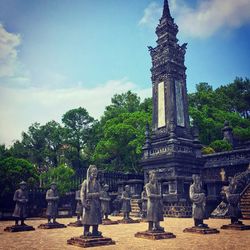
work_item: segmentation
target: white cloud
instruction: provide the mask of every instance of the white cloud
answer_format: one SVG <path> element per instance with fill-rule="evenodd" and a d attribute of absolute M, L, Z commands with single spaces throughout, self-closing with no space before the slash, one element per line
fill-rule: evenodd
<path fill-rule="evenodd" d="M 144 11 L 144 15 L 143 16 L 139 22 L 139 25 L 143 26 L 147 26 L 151 28 L 155 28 L 157 24 L 162 13 L 162 8 L 159 4 L 155 2 L 151 2 L 146 8 Z"/>
<path fill-rule="evenodd" d="M 151 96 L 151 89 L 137 89 L 136 85 L 126 79 L 120 80 L 111 80 L 104 84 L 91 88 L 86 88 L 80 87 L 60 89 L 42 88 L 44 89 L 34 88 L 28 88 L 24 89 L 16 88 L 0 87 L 0 144 L 5 143 L 9 146 L 15 139 L 20 139 L 22 131 L 26 131 L 31 124 L 35 122 L 40 122 L 42 125 L 51 120 L 55 120 L 60 122 L 62 115 L 69 110 L 81 106 L 87 109 L 91 116 L 98 118 L 103 114 L 104 109 L 110 102 L 113 95 L 117 93 L 122 93 L 131 90 L 137 92 L 142 99 Z"/>
<path fill-rule="evenodd" d="M 191 8 L 188 4 L 187 5 L 188 1 L 180 0 L 170 0 L 169 3 L 171 12 L 176 19 L 176 23 L 177 23 L 180 29 L 181 34 L 187 36 L 203 38 L 209 37 L 213 35 L 217 32 L 221 30 L 226 30 L 226 31 L 238 28 L 245 24 L 250 23 L 250 0 L 202 0 L 197 2 L 197 6 Z M 160 17 L 162 7 L 158 6 L 154 1 L 144 10 L 144 15 L 140 21 L 140 25 L 141 24 L 153 27 L 149 24 L 154 23 L 154 28 L 156 27 L 157 21 Z"/>
<path fill-rule="evenodd" d="M 223 29 L 228 30 L 238 28 L 247 23 L 250 23 L 250 0 L 208 0 L 200 1 L 198 5 L 195 9 L 190 8 L 181 1 L 175 0 L 171 2 L 173 2 L 176 6 L 175 10 L 177 15 L 177 21 L 181 32 L 186 35 L 203 38 L 209 37 L 213 35 L 217 32 Z"/>
<path fill-rule="evenodd" d="M 21 41 L 20 35 L 18 34 L 9 33 L 3 26 L 0 22 L 0 77 L 11 77 L 15 75 L 16 68 L 18 63 L 17 60 L 17 47 L 20 45 Z"/>

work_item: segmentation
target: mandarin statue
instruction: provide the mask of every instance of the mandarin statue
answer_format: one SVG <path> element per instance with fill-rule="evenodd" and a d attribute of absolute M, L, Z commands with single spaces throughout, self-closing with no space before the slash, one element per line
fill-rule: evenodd
<path fill-rule="evenodd" d="M 156 171 L 153 170 L 149 172 L 149 182 L 145 186 L 147 201 L 147 212 L 148 230 L 149 232 L 156 231 L 164 231 L 164 228 L 160 226 L 160 221 L 163 221 L 163 207 L 162 196 L 160 190 L 159 184 L 156 177 Z"/>
<path fill-rule="evenodd" d="M 122 209 L 121 209 L 123 213 L 123 218 L 124 216 L 123 220 L 128 220 L 130 219 L 129 215 L 131 211 L 131 198 L 130 187 L 131 186 L 127 185 L 126 184 L 125 189 L 122 193 L 121 199 L 122 203 Z"/>
<path fill-rule="evenodd" d="M 147 199 L 148 201 L 147 197 L 147 193 L 145 187 L 144 187 L 142 192 L 141 195 L 141 215 L 142 219 L 146 219 L 147 215 Z"/>
<path fill-rule="evenodd" d="M 98 227 L 100 223 L 101 225 L 102 223 L 101 204 L 100 199 L 101 186 L 98 180 L 97 179 L 98 171 L 96 166 L 94 165 L 90 165 L 87 171 L 87 179 L 83 181 L 80 194 L 81 200 L 83 207 L 82 223 L 84 226 L 84 236 L 90 236 L 101 237 L 102 233 L 98 231 Z M 90 231 L 90 226 L 92 226 L 92 234 Z"/>
<path fill-rule="evenodd" d="M 203 221 L 205 217 L 206 199 L 205 191 L 202 188 L 202 183 L 200 175 L 194 174 L 192 177 L 193 181 L 193 185 L 192 183 L 189 190 L 189 193 L 190 199 L 193 204 L 192 209 L 192 215 L 194 219 L 194 225 L 195 227 L 206 228 L 208 227 L 207 224 L 204 224 Z"/>
<path fill-rule="evenodd" d="M 27 183 L 23 181 L 19 184 L 20 187 L 21 188 L 16 190 L 13 198 L 14 202 L 16 202 L 14 211 L 13 216 L 15 219 L 15 224 L 16 226 L 20 225 L 18 223 L 20 219 L 21 225 L 22 226 L 26 226 L 26 223 L 25 225 L 24 221 L 27 217 L 27 204 L 29 199 L 28 194 L 27 187 Z"/>
<path fill-rule="evenodd" d="M 242 224 L 242 222 L 238 220 L 243 217 L 242 216 L 241 210 L 239 205 L 240 199 L 240 193 L 237 193 L 237 186 L 235 178 L 229 178 L 229 185 L 227 189 L 225 191 L 226 198 L 228 205 L 228 216 L 229 216 L 231 220 L 231 224 Z"/>
<path fill-rule="evenodd" d="M 35 228 L 31 226 L 26 225 L 24 222 L 27 217 L 27 206 L 29 199 L 29 195 L 27 189 L 27 183 L 23 181 L 19 184 L 20 188 L 15 191 L 13 199 L 16 204 L 15 203 L 15 208 L 13 213 L 13 217 L 15 221 L 15 225 L 11 226 L 7 226 L 4 230 L 4 231 L 11 232 L 15 232 L 28 231 L 35 230 Z M 19 223 L 20 220 L 20 225 Z"/>
<path fill-rule="evenodd" d="M 77 202 L 76 209 L 75 213 L 76 211 L 77 218 L 77 222 L 81 222 L 82 212 L 83 212 L 83 208 L 80 195 L 81 188 L 82 185 L 80 185 L 79 189 L 80 187 L 80 189 L 75 192 L 75 199 Z"/>
<path fill-rule="evenodd" d="M 109 187 L 106 183 L 103 187 L 103 189 L 101 193 L 100 199 L 101 201 L 101 205 L 102 215 L 106 221 L 107 219 L 108 221 L 108 215 L 109 215 L 111 211 L 110 210 L 110 203 L 111 199 L 108 193 Z"/>
<path fill-rule="evenodd" d="M 54 182 L 53 181 L 50 185 L 50 188 L 46 193 L 47 208 L 46 213 L 48 220 L 48 224 L 53 223 L 53 224 L 57 223 L 56 220 L 56 219 L 58 215 L 58 208 L 59 196 L 56 183 Z M 53 220 L 51 223 L 51 219 Z"/>

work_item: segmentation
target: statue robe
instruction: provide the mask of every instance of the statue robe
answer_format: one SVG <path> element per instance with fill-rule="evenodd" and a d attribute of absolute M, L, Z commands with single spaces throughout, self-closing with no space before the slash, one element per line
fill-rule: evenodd
<path fill-rule="evenodd" d="M 79 190 L 75 192 L 75 199 L 77 202 L 76 209 L 75 213 L 80 216 L 82 216 L 83 208 L 80 196 L 80 190 Z"/>
<path fill-rule="evenodd" d="M 122 209 L 121 209 L 123 213 L 127 213 L 131 212 L 131 196 L 129 192 L 125 191 L 123 191 L 122 194 L 121 198 L 122 202 Z"/>
<path fill-rule="evenodd" d="M 58 203 L 59 197 L 58 192 L 56 189 L 55 191 L 51 189 L 49 189 L 46 194 L 47 206 L 46 215 L 49 217 L 56 218 L 58 214 Z"/>
<path fill-rule="evenodd" d="M 198 186 L 194 184 L 192 184 L 189 191 L 190 199 L 193 203 L 192 210 L 192 214 L 194 219 L 203 220 L 205 217 L 205 211 L 206 197 L 204 191 Z"/>
<path fill-rule="evenodd" d="M 111 200 L 107 191 L 102 191 L 101 194 L 100 198 L 101 202 L 102 215 L 103 214 L 110 214 L 111 210 L 110 212 L 110 202 Z"/>
<path fill-rule="evenodd" d="M 83 208 L 82 223 L 85 225 L 98 225 L 102 223 L 101 206 L 100 201 L 100 197 L 91 194 L 95 193 L 99 193 L 99 195 L 101 191 L 101 187 L 99 181 L 96 180 L 94 184 L 92 181 L 84 180 L 81 190 L 81 195 L 80 193 L 82 204 L 83 204 Z"/>
<path fill-rule="evenodd" d="M 141 208 L 143 212 L 145 212 L 146 214 L 147 210 L 147 201 L 148 203 L 147 199 L 147 195 L 146 191 L 144 191 L 141 193 L 142 207 L 143 208 Z"/>
<path fill-rule="evenodd" d="M 23 219 L 27 217 L 27 210 L 28 196 L 28 192 L 26 190 L 18 189 L 17 191 L 16 189 L 13 199 L 16 203 L 15 208 L 13 213 L 13 217 L 18 218 L 23 218 Z"/>
<path fill-rule="evenodd" d="M 164 221 L 163 220 L 163 207 L 162 198 L 160 197 L 155 197 L 159 195 L 160 195 L 160 190 L 158 185 L 156 184 L 147 183 L 145 186 L 147 198 L 147 221 L 154 222 Z"/>
<path fill-rule="evenodd" d="M 228 208 L 228 216 L 232 218 L 232 217 L 237 218 L 237 219 L 242 218 L 242 214 L 239 206 L 240 198 L 240 194 L 229 194 L 227 195 L 228 205 L 229 203 Z"/>

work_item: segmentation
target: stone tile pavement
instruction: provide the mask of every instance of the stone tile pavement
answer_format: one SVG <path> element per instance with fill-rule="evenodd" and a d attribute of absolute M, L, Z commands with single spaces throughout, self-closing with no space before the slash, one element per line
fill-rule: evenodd
<path fill-rule="evenodd" d="M 100 230 L 102 231 L 104 236 L 110 237 L 116 241 L 116 245 L 112 246 L 96 247 L 92 250 L 97 250 L 101 249 L 106 250 L 156 250 L 170 249 L 191 250 L 230 250 L 250 250 L 250 231 L 234 231 L 220 230 L 220 234 L 208 235 L 196 235 L 182 232 L 184 228 L 192 226 L 193 222 L 192 219 L 166 218 L 162 224 L 166 230 L 172 232 L 176 235 L 176 239 L 172 239 L 153 241 L 145 239 L 135 238 L 134 234 L 139 231 L 143 231 L 147 229 L 147 223 L 129 224 L 122 224 L 106 226 L 100 226 Z M 66 249 L 74 250 L 82 249 L 74 246 L 67 245 L 67 239 L 76 236 L 80 236 L 82 233 L 82 228 L 69 227 L 62 229 L 55 229 L 47 230 L 37 229 L 38 225 L 46 222 L 46 220 L 38 219 L 27 220 L 27 224 L 35 227 L 36 231 L 13 233 L 3 232 L 5 227 L 13 224 L 13 222 L 9 221 L 0 222 L 0 250 L 61 250 Z M 210 227 L 214 227 L 218 229 L 224 224 L 228 224 L 230 220 L 214 219 L 204 221 L 209 224 Z M 75 220 L 75 218 L 70 219 L 59 219 L 58 222 L 67 224 Z M 243 222 L 248 225 L 250 225 L 250 219 Z M 121 217 L 112 217 L 113 220 L 117 220 Z"/>

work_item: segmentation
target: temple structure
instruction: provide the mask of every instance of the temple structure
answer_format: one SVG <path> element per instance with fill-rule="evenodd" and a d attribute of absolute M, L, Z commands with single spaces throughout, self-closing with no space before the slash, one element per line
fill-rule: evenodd
<path fill-rule="evenodd" d="M 177 37 L 178 27 L 171 16 L 167 0 L 165 0 L 164 5 L 163 13 L 159 23 L 156 29 L 157 38 L 157 47 L 149 47 L 150 54 L 152 58 L 152 66 L 151 71 L 152 75 L 153 107 L 153 118 L 152 131 L 146 131 L 146 142 L 143 148 L 144 154 L 140 164 L 144 168 L 145 180 L 147 183 L 148 173 L 151 169 L 156 169 L 158 173 L 158 178 L 162 185 L 164 196 L 164 201 L 167 205 L 166 211 L 184 209 L 182 216 L 190 216 L 191 210 L 185 205 L 188 198 L 188 191 L 192 174 L 201 172 L 201 168 L 204 164 L 201 155 L 201 146 L 197 138 L 192 135 L 188 111 L 188 103 L 186 83 L 186 68 L 184 64 L 187 43 L 179 45 Z"/>

